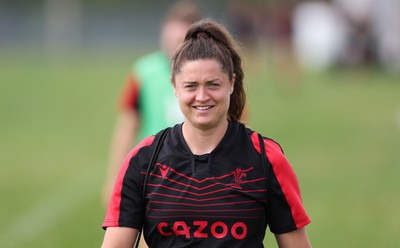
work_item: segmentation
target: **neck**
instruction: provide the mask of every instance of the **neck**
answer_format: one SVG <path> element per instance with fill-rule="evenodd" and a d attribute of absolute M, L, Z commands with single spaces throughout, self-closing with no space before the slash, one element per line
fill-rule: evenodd
<path fill-rule="evenodd" d="M 196 155 L 200 155 L 210 153 L 215 149 L 220 142 L 224 136 L 228 127 L 228 122 L 227 120 L 217 126 L 212 128 L 203 129 L 195 127 L 190 124 L 186 122 L 184 123 L 182 128 L 183 136 L 188 146 L 192 153 Z"/>

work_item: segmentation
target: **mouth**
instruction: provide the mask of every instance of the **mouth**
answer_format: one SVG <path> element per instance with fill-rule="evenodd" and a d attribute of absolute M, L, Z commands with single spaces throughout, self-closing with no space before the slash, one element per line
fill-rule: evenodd
<path fill-rule="evenodd" d="M 195 108 L 197 110 L 203 111 L 211 109 L 213 106 L 196 106 L 192 107 Z"/>

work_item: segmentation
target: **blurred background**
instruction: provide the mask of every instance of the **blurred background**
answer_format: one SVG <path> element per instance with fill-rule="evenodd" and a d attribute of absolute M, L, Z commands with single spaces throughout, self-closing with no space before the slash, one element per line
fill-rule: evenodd
<path fill-rule="evenodd" d="M 249 126 L 280 143 L 299 178 L 304 204 L 313 222 L 307 228 L 313 247 L 394 247 L 399 244 L 400 200 L 399 196 L 400 152 L 400 2 L 396 0 L 361 0 L 303 1 L 287 0 L 219 1 L 203 0 L 197 2 L 204 14 L 226 25 L 243 47 L 245 78 L 249 104 Z M 101 203 L 101 192 L 105 178 L 111 133 L 117 112 L 116 102 L 125 80 L 126 74 L 135 58 L 157 48 L 161 22 L 164 11 L 175 1 L 95 0 L 34 0 L 28 1 L 0 0 L 0 200 L 0 247 L 100 247 L 104 232 L 100 228 L 106 211 Z M 268 247 L 277 247 L 269 230 L 265 242 Z"/>

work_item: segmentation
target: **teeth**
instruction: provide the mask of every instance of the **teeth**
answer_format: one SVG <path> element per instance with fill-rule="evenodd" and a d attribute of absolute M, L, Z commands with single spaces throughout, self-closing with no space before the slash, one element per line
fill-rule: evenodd
<path fill-rule="evenodd" d="M 201 110 L 206 110 L 212 108 L 209 106 L 205 106 L 203 107 L 199 106 L 197 107 L 196 108 L 196 109 Z"/>

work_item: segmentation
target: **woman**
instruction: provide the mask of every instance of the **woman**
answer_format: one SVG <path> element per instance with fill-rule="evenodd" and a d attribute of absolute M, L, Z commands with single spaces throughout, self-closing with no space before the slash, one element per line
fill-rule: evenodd
<path fill-rule="evenodd" d="M 171 79 L 177 99 L 185 118 L 184 123 L 175 126 L 169 130 L 154 163 L 147 174 L 148 165 L 160 134 L 146 138 L 127 156 L 116 182 L 113 194 L 103 226 L 106 230 L 102 247 L 132 247 L 138 235 L 138 231 L 144 226 L 144 236 L 149 247 L 261 247 L 267 225 L 275 233 L 279 247 L 310 247 L 304 226 L 311 222 L 303 208 L 295 174 L 285 158 L 278 144 L 266 137 L 260 143 L 257 133 L 247 128 L 239 122 L 245 103 L 245 94 L 243 86 L 243 74 L 240 57 L 236 51 L 231 37 L 224 27 L 212 21 L 206 20 L 194 24 L 187 33 L 184 42 L 175 53 L 172 60 Z M 267 161 L 263 160 L 263 154 L 267 154 Z"/>

